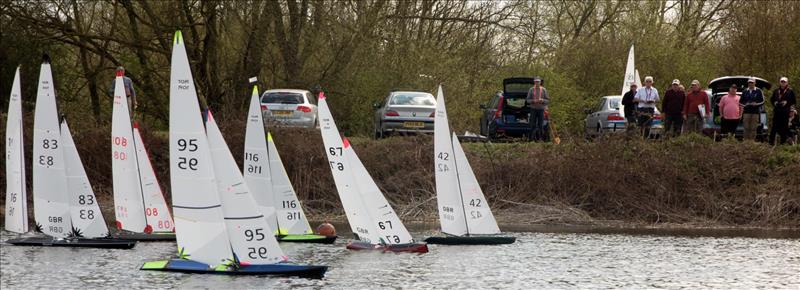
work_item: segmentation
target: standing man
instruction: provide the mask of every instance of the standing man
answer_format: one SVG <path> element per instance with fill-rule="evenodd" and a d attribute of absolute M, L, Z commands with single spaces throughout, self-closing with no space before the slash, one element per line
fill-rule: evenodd
<path fill-rule="evenodd" d="M 624 113 L 626 120 L 626 131 L 627 131 L 635 127 L 636 122 L 635 109 L 636 104 L 634 101 L 635 96 L 637 92 L 637 86 L 635 82 L 630 83 L 630 90 L 623 95 L 621 103 L 624 107 Z"/>
<path fill-rule="evenodd" d="M 125 71 L 124 67 L 120 66 L 116 68 L 116 72 L 119 76 L 120 73 L 123 77 L 123 82 L 127 99 L 129 111 L 132 119 L 135 110 L 138 106 L 136 98 L 136 93 L 132 84 L 132 80 L 128 77 L 124 75 Z M 113 80 L 111 86 L 108 91 L 108 95 L 113 98 L 114 94 L 115 80 Z"/>
<path fill-rule="evenodd" d="M 770 144 L 775 145 L 775 139 L 776 135 L 780 135 L 780 144 L 786 143 L 789 133 L 789 114 L 792 107 L 796 105 L 796 96 L 794 91 L 788 86 L 788 77 L 782 77 L 779 82 L 779 88 L 773 92 L 770 102 L 773 106 L 773 117 L 769 139 Z"/>
<path fill-rule="evenodd" d="M 665 93 L 662 105 L 663 112 L 661 113 L 665 116 L 664 121 L 664 132 L 665 136 L 676 136 L 680 135 L 683 123 L 683 109 L 686 96 L 685 92 L 681 89 L 679 79 L 674 79 L 671 86 Z"/>
<path fill-rule="evenodd" d="M 728 134 L 735 135 L 742 113 L 742 108 L 739 103 L 740 97 L 737 93 L 737 87 L 734 83 L 729 89 L 728 94 L 721 98 L 718 106 L 721 114 L 721 135 L 725 136 Z"/>
<path fill-rule="evenodd" d="M 756 80 L 752 77 L 748 79 L 748 88 L 743 91 L 740 100 L 740 104 L 743 108 L 743 125 L 744 129 L 743 138 L 746 140 L 755 140 L 758 128 L 760 124 L 760 115 L 762 111 L 765 100 L 763 93 L 760 89 L 756 87 Z"/>
<path fill-rule="evenodd" d="M 682 111 L 685 124 L 685 128 L 687 132 L 702 133 L 704 118 L 711 115 L 709 98 L 705 91 L 701 90 L 699 80 L 693 80 L 690 87 L 690 90 L 686 97 Z"/>
<path fill-rule="evenodd" d="M 531 108 L 531 111 L 529 119 L 529 123 L 531 126 L 531 131 L 529 136 L 529 140 L 539 141 L 544 140 L 544 113 L 549 103 L 549 96 L 546 89 L 541 85 L 542 79 L 538 76 L 534 78 L 534 85 L 529 90 L 526 99 Z"/>
<path fill-rule="evenodd" d="M 638 116 L 638 124 L 641 128 L 641 132 L 646 139 L 650 133 L 650 128 L 652 125 L 652 120 L 655 114 L 656 104 L 659 100 L 658 90 L 652 86 L 653 80 L 652 76 L 646 76 L 644 87 L 638 90 L 634 100 L 637 104 Z"/>

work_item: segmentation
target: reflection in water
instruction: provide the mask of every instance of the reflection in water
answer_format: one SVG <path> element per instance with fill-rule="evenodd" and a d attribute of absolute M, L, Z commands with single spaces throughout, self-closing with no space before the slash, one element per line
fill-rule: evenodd
<path fill-rule="evenodd" d="M 163 259 L 175 255 L 175 243 L 139 243 L 134 250 L 111 250 L 0 246 L 1 289 L 24 288 L 208 288 L 213 289 L 319 287 L 347 289 L 358 288 L 427 288 L 450 289 L 501 288 L 625 288 L 681 287 L 742 288 L 762 287 L 775 288 L 791 288 L 800 286 L 800 241 L 788 239 L 721 238 L 539 233 L 516 233 L 518 243 L 499 246 L 447 246 L 431 245 L 429 254 L 402 254 L 348 251 L 344 248 L 345 238 L 333 245 L 281 244 L 292 260 L 299 263 L 328 265 L 330 269 L 324 280 L 263 277 L 237 277 L 218 275 L 195 275 L 137 270 L 146 261 Z M 3 231 L 2 240 L 13 237 Z"/>

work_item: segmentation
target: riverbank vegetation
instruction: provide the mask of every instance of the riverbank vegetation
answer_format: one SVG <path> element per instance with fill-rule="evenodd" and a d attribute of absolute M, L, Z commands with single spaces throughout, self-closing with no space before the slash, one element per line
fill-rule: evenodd
<path fill-rule="evenodd" d="M 559 145 L 548 143 L 464 143 L 467 156 L 500 224 L 571 224 L 678 225 L 708 227 L 779 227 L 800 228 L 800 146 L 771 146 L 762 143 L 729 141 L 715 142 L 699 135 L 688 135 L 668 140 L 652 141 L 614 136 L 589 142 L 579 139 L 566 139 Z M 431 135 L 420 136 L 394 137 L 377 141 L 366 138 L 352 138 L 354 148 L 376 182 L 403 219 L 409 222 L 437 223 Z M 290 178 L 310 218 L 314 220 L 345 221 L 318 130 L 274 129 L 273 135 Z M 108 221 L 113 222 L 112 189 L 109 127 L 74 130 L 75 140 L 88 174 Z M 168 141 L 165 133 L 144 127 L 144 137 L 169 203 Z M 243 151 L 244 120 L 218 119 L 233 154 L 240 157 Z M 31 131 L 27 130 L 25 140 L 30 140 Z M 28 186 L 32 176 L 28 165 Z M 4 174 L 0 184 L 5 184 Z"/>

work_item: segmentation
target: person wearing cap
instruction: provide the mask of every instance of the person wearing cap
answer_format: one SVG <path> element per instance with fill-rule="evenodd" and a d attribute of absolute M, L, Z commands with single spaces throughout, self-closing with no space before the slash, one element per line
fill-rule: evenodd
<path fill-rule="evenodd" d="M 624 94 L 622 98 L 621 103 L 624 107 L 624 113 L 626 120 L 626 128 L 630 129 L 634 127 L 636 123 L 636 119 L 635 110 L 636 103 L 634 102 L 634 98 L 637 92 L 638 87 L 634 81 L 630 85 L 630 90 Z"/>
<path fill-rule="evenodd" d="M 756 87 L 756 80 L 752 77 L 748 79 L 747 88 L 742 93 L 740 99 L 740 104 L 743 108 L 743 113 L 742 117 L 744 130 L 743 134 L 744 140 L 755 140 L 757 129 L 760 123 L 760 117 L 765 100 L 763 93 L 760 89 Z"/>
<path fill-rule="evenodd" d="M 686 96 L 685 92 L 680 87 L 680 81 L 676 78 L 672 83 L 671 87 L 665 92 L 662 104 L 662 114 L 665 116 L 664 121 L 664 132 L 665 136 L 675 136 L 680 135 L 683 123 L 683 109 Z"/>
<path fill-rule="evenodd" d="M 702 133 L 703 125 L 705 116 L 709 116 L 711 115 L 709 98 L 706 92 L 701 89 L 699 80 L 693 80 L 690 86 L 690 89 L 686 97 L 682 111 L 683 117 L 685 124 L 684 128 L 686 132 Z"/>
<path fill-rule="evenodd" d="M 652 120 L 654 116 L 656 108 L 656 104 L 659 100 L 659 97 L 657 89 L 653 87 L 653 80 L 652 76 L 645 76 L 644 87 L 639 88 L 633 100 L 638 103 L 637 104 L 638 125 L 640 126 L 642 134 L 646 137 L 650 135 L 650 128 L 652 125 Z"/>
<path fill-rule="evenodd" d="M 769 143 L 774 145 L 776 136 L 780 136 L 780 145 L 786 142 L 789 136 L 789 115 L 792 107 L 796 106 L 796 96 L 794 91 L 789 87 L 788 78 L 782 77 L 779 82 L 779 88 L 773 91 L 770 102 L 773 106 L 773 115 L 769 139 Z"/>
<path fill-rule="evenodd" d="M 534 85 L 529 90 L 525 101 L 531 106 L 531 112 L 529 118 L 529 123 L 531 127 L 531 131 L 529 136 L 529 140 L 540 141 L 545 139 L 544 132 L 544 113 L 549 103 L 549 96 L 546 89 L 542 85 L 542 79 L 538 76 L 534 78 Z"/>
<path fill-rule="evenodd" d="M 739 103 L 740 97 L 737 93 L 737 86 L 733 84 L 726 95 L 721 98 L 718 105 L 721 117 L 721 135 L 725 135 L 730 134 L 734 136 L 742 113 L 742 108 Z"/>
<path fill-rule="evenodd" d="M 123 77 L 123 81 L 125 92 L 127 97 L 129 112 L 132 118 L 134 110 L 139 106 L 136 99 L 136 93 L 133 86 L 132 81 L 130 78 L 124 75 L 125 71 L 124 67 L 120 66 L 116 70 L 116 74 L 121 74 Z M 113 80 L 111 86 L 108 91 L 108 95 L 113 98 L 115 85 L 116 80 Z"/>

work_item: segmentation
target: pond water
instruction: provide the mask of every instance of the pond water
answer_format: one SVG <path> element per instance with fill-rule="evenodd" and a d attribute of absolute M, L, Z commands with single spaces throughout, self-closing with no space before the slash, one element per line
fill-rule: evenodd
<path fill-rule="evenodd" d="M 140 243 L 132 250 L 77 249 L 49 247 L 21 247 L 4 244 L 0 247 L 0 289 L 37 288 L 55 289 L 80 288 L 133 289 L 137 288 L 250 289 L 300 288 L 361 289 L 407 288 L 412 289 L 447 289 L 616 288 L 800 288 L 800 239 L 779 239 L 691 237 L 570 233 L 513 233 L 518 239 L 515 244 L 498 246 L 449 246 L 431 245 L 428 254 L 403 254 L 349 251 L 344 248 L 346 240 L 341 238 L 334 245 L 281 244 L 290 259 L 296 263 L 328 265 L 330 269 L 323 280 L 288 278 L 205 275 L 140 271 L 139 267 L 146 261 L 161 260 L 175 255 L 175 244 L 168 242 Z M 4 241 L 15 236 L 3 231 L 0 240 Z M 431 233 L 415 233 L 420 239 Z"/>

